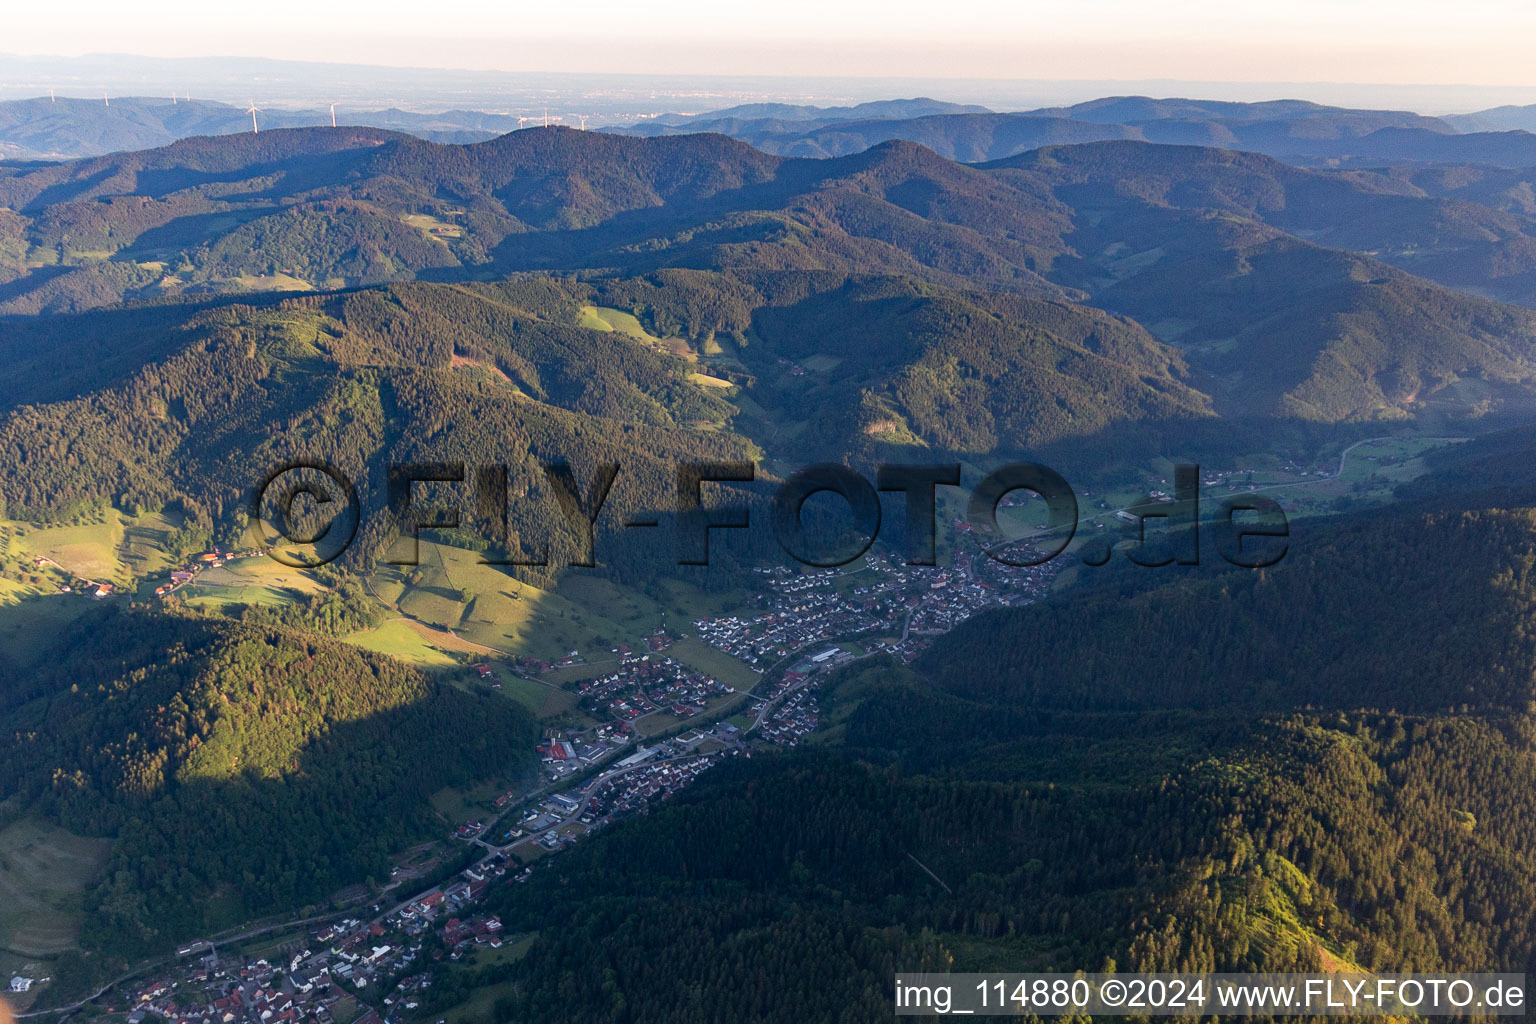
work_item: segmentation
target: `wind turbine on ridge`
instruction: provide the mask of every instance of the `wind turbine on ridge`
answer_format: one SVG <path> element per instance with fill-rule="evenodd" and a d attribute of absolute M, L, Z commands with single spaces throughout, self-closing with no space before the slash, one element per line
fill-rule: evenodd
<path fill-rule="evenodd" d="M 257 123 L 256 114 L 261 111 L 254 103 L 254 99 L 251 99 L 248 111 L 252 118 L 253 130 L 253 134 L 259 133 L 259 128 Z"/>

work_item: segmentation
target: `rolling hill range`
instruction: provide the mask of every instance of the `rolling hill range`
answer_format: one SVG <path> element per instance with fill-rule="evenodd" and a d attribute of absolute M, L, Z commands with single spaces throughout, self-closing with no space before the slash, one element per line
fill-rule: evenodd
<path fill-rule="evenodd" d="M 1280 282 L 1311 279 L 1320 266 L 1336 276 L 1313 300 L 1315 321 L 1292 315 L 1279 284 L 1234 293 L 1260 326 L 1233 324 L 1232 344 L 1209 339 L 1236 307 L 1212 306 L 1207 326 L 1168 345 L 1130 319 L 1059 299 L 948 288 L 913 277 L 796 270 L 658 270 L 641 277 L 591 274 L 583 280 L 522 275 L 504 284 L 409 283 L 301 297 L 152 306 L 18 320 L 0 344 L 0 362 L 11 383 L 0 409 L 0 438 L 15 454 L 0 493 L 10 516 L 68 516 L 109 503 L 125 509 L 177 507 L 204 531 L 228 531 L 251 483 L 284 458 L 336 459 L 357 482 L 372 524 L 384 530 L 382 466 L 426 457 L 509 464 L 546 499 L 533 458 L 566 457 L 587 473 L 597 460 L 630 466 L 611 503 L 618 509 L 659 509 L 671 502 L 669 461 L 742 458 L 759 449 L 800 462 L 920 451 L 978 457 L 1026 454 L 1131 459 L 1194 443 L 1209 451 L 1248 452 L 1284 436 L 1314 444 L 1339 422 L 1350 435 L 1415 413 L 1434 423 L 1464 415 L 1476 401 L 1512 416 L 1529 404 L 1530 354 L 1517 343 L 1536 315 L 1479 299 L 1442 306 L 1446 293 L 1393 270 L 1281 237 L 1230 251 L 1230 262 L 1167 262 L 1105 288 L 1105 298 L 1139 308 L 1157 326 L 1173 319 L 1166 276 L 1207 272 L 1215 294 L 1247 264 Z M 513 537 L 557 535 L 552 500 L 514 506 Z M 592 310 L 618 311 L 646 327 L 636 335 L 610 329 Z M 348 555 L 368 562 L 391 536 L 381 531 Z"/>
<path fill-rule="evenodd" d="M 778 158 L 716 134 L 640 139 L 562 129 L 527 130 L 471 146 L 442 146 L 371 129 L 326 128 L 187 140 L 162 149 L 55 165 L 13 167 L 0 181 L 10 281 L 0 284 L 0 311 L 17 314 L 69 311 L 120 301 L 364 285 L 395 280 L 489 280 L 515 272 L 655 273 L 668 268 L 751 274 L 824 272 L 907 277 L 955 290 L 989 288 L 1053 302 L 1095 306 L 1132 318 L 1183 351 L 1192 385 L 1228 412 L 1326 422 L 1402 415 L 1433 399 L 1463 410 L 1520 409 L 1528 391 L 1532 314 L 1407 275 L 1374 257 L 1488 294 L 1529 297 L 1529 216 L 1517 207 L 1518 179 L 1504 178 L 1498 209 L 1453 196 L 1424 173 L 1309 172 L 1230 151 L 1124 143 L 1055 147 L 974 168 L 910 143 L 894 142 L 830 161 Z"/>
<path fill-rule="evenodd" d="M 1141 206 L 1224 213 L 1259 221 L 1316 244 L 1354 251 L 1450 286 L 1524 305 L 1536 304 L 1532 283 L 1536 262 L 1536 208 L 1525 201 L 1531 173 L 1480 168 L 1324 172 L 1293 167 L 1269 157 L 1201 147 L 1110 144 L 1049 148 L 985 165 L 987 169 L 1025 172 L 1034 187 L 1044 187 L 1065 203 L 1099 212 Z M 1115 231 L 1120 218 L 1110 216 L 1109 227 Z"/>
<path fill-rule="evenodd" d="M 700 114 L 664 114 L 648 120 L 642 124 L 666 127 L 681 127 L 690 132 L 719 130 L 701 128 L 700 124 L 720 121 L 749 122 L 797 122 L 806 127 L 842 121 L 862 121 L 876 119 L 903 119 L 941 114 L 966 113 L 992 113 L 987 107 L 946 102 L 924 97 L 871 101 L 849 106 L 822 107 L 808 104 L 762 103 L 745 104 L 713 110 Z M 653 134 L 644 127 L 639 127 L 633 134 Z"/>
<path fill-rule="evenodd" d="M 814 160 L 666 118 L 652 138 L 544 127 L 456 145 L 372 127 L 263 129 L 69 161 L 0 163 L 0 825 L 58 829 L 106 865 L 80 882 L 81 992 L 149 952 L 281 912 L 272 946 L 305 945 L 311 917 L 411 897 L 488 855 L 450 830 L 529 786 L 532 744 L 596 727 L 586 685 L 629 662 L 722 665 L 740 674 L 697 719 L 662 689 L 631 742 L 698 744 L 624 765 L 656 786 L 613 814 L 576 798 L 554 818 L 574 849 L 530 824 L 528 874 L 485 891 L 515 942 L 453 960 L 431 927 L 407 1024 L 449 1019 L 466 998 L 498 1021 L 859 1021 L 889 1014 L 889 977 L 900 970 L 1415 971 L 1536 967 L 1536 641 L 1536 209 L 1528 170 L 1455 164 L 1323 169 L 1175 138 L 1352 153 L 1378 139 L 1478 140 L 1418 114 L 1122 98 L 1028 115 L 1001 115 L 912 100 L 829 111 L 759 106 L 724 112 L 733 129 L 814 140 Z M 689 462 L 753 464 L 755 479 L 711 486 L 708 505 L 746 504 L 759 526 L 783 477 L 808 463 L 961 462 L 969 478 L 1009 461 L 1095 467 L 1081 533 L 1108 527 L 1186 457 L 1223 469 L 1206 490 L 1325 493 L 1292 525 L 1287 558 L 1260 571 L 1200 568 L 1093 568 L 1085 557 L 1028 579 L 946 571 L 982 555 L 970 530 L 946 530 L 945 566 L 922 567 L 877 601 L 868 581 L 904 570 L 882 560 L 797 578 L 767 529 L 714 542 L 709 565 L 682 567 L 664 535 Z M 358 538 L 334 563 L 277 584 L 250 515 L 254 487 L 276 465 L 326 463 L 357 484 Z M 473 466 L 474 478 L 406 486 L 405 505 L 458 507 L 459 523 L 421 530 L 413 561 L 394 466 Z M 711 618 L 739 615 L 750 631 L 794 624 L 748 658 L 709 645 Z M 805 698 L 812 727 L 782 745 L 764 740 L 767 701 Z M 620 467 L 590 536 L 558 464 L 583 484 Z M 712 754 L 692 731 L 730 716 L 715 768 L 683 792 L 670 773 Z M 549 772 L 539 799 L 571 794 L 585 768 Z M 441 858 L 411 874 L 406 854 L 435 832 Z M 836 672 L 808 668 L 821 646 L 853 658 Z M 940 150 L 880 132 L 921 123 Z M 858 625 L 815 626 L 824 605 Z"/>
<path fill-rule="evenodd" d="M 890 138 L 917 141 L 958 160 L 996 159 L 1041 144 L 1123 138 L 1216 145 L 1309 157 L 1325 156 L 1324 142 L 1357 139 L 1386 128 L 1413 129 L 1432 134 L 1518 130 L 1527 127 L 1510 111 L 1443 119 L 1399 111 L 1352 110 L 1299 101 L 1236 103 L 1140 97 L 1110 97 L 1069 106 L 1002 115 L 985 107 L 921 98 L 873 101 L 840 108 L 778 103 L 747 104 L 690 115 L 662 115 L 608 131 L 645 136 L 708 132 L 732 135 L 769 152 L 793 156 L 848 155 Z M 0 154 L 11 159 L 66 159 L 163 146 L 186 137 L 244 133 L 251 126 L 246 107 L 227 103 L 158 97 L 115 96 L 105 101 L 96 97 L 35 98 L 0 102 Z M 439 142 L 473 142 L 522 127 L 520 119 L 509 114 L 454 109 L 425 114 L 396 109 L 370 110 L 343 103 L 337 110 L 339 124 L 396 130 Z M 329 125 L 330 110 L 272 108 L 261 112 L 261 129 Z"/>
<path fill-rule="evenodd" d="M 531 555 L 546 538 L 558 566 L 575 553 L 535 459 L 568 459 L 584 480 L 598 461 L 623 464 L 604 518 L 605 560 L 632 577 L 646 548 L 620 545 L 617 526 L 630 513 L 673 506 L 672 468 L 680 461 L 750 459 L 762 446 L 795 461 L 872 457 L 883 451 L 1003 454 L 1085 444 L 1130 457 L 1164 435 L 1213 428 L 1209 398 L 1192 387 L 1183 357 L 1132 323 L 1086 307 L 1046 300 L 942 289 L 913 279 L 798 272 L 750 275 L 671 271 L 644 278 L 601 278 L 586 282 L 528 277 L 504 285 L 405 284 L 313 297 L 216 305 L 202 311 L 157 307 L 42 318 L 15 331 L 0 354 L 11 385 L 0 413 L 0 442 L 15 453 L 0 494 L 5 515 L 53 519 L 109 505 L 127 509 L 175 508 L 198 528 L 238 545 L 246 492 L 270 468 L 292 458 L 322 458 L 357 481 L 367 527 L 346 558 L 368 566 L 392 539 L 383 477 L 387 465 L 448 459 L 507 466 L 524 502 L 469 524 L 489 539 L 505 535 Z M 605 327 L 594 310 L 639 317 L 656 333 L 639 337 Z"/>
<path fill-rule="evenodd" d="M 1207 121 L 1159 120 L 1138 124 L 1120 124 L 1023 114 L 955 114 L 909 119 L 833 124 L 810 131 L 779 130 L 786 126 L 724 123 L 709 126 L 769 151 L 795 156 L 820 157 L 847 155 L 889 140 L 915 141 L 955 160 L 974 161 L 998 159 L 1051 144 L 1126 139 L 1168 144 L 1216 146 L 1267 154 L 1301 165 L 1376 166 L 1383 164 L 1480 164 L 1516 168 L 1536 166 L 1536 136 L 1526 130 L 1460 135 L 1427 128 L 1386 127 L 1361 135 L 1341 133 L 1327 120 L 1321 128 L 1310 121 Z"/>

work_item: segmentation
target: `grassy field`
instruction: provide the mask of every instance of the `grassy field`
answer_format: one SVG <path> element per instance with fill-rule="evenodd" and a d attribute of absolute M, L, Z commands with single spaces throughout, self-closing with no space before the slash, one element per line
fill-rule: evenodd
<path fill-rule="evenodd" d="M 578 697 L 569 691 L 551 688 L 539 713 L 539 718 L 550 719 L 568 713 L 574 715 L 583 727 L 597 724 L 595 720 L 577 710 Z"/>
<path fill-rule="evenodd" d="M 133 577 L 141 578 L 169 570 L 173 563 L 166 546 L 173 531 L 180 529 L 181 523 L 163 514 L 151 514 L 125 520 L 118 558 Z"/>
<path fill-rule="evenodd" d="M 447 645 L 432 641 L 417 624 L 405 619 L 393 619 L 372 630 L 353 634 L 344 638 L 347 642 L 374 652 L 393 656 L 420 666 L 430 668 L 456 667 L 460 663 L 448 653 Z M 434 634 L 449 639 L 446 634 Z"/>
<path fill-rule="evenodd" d="M 694 668 L 739 691 L 751 689 L 761 679 L 760 675 L 742 662 L 726 653 L 690 637 L 677 641 L 665 652 L 670 656 Z"/>
<path fill-rule="evenodd" d="M 581 581 L 574 575 L 551 592 L 520 582 L 493 566 L 480 564 L 481 554 L 423 539 L 420 546 L 420 564 L 403 573 L 396 566 L 382 567 L 369 579 L 375 593 L 386 600 L 391 599 L 404 615 L 455 631 L 465 639 L 501 652 L 555 661 L 574 649 L 596 657 L 621 642 L 632 642 L 649 623 L 661 621 L 647 599 L 598 580 Z"/>
<path fill-rule="evenodd" d="M 230 280 L 244 288 L 253 291 L 314 291 L 314 286 L 304 280 L 285 273 L 280 272 L 268 275 L 255 275 L 243 274 Z"/>
<path fill-rule="evenodd" d="M 689 631 L 694 620 L 728 613 L 746 603 L 749 598 L 747 591 L 736 589 L 720 592 L 705 591 L 682 580 L 658 580 L 655 585 L 656 595 L 654 599 L 666 616 L 668 627 L 676 631 Z"/>
<path fill-rule="evenodd" d="M 1395 487 L 1428 472 L 1423 456 L 1429 452 L 1463 440 L 1406 437 L 1368 441 L 1352 448 L 1344 458 L 1341 473 L 1337 459 L 1322 460 L 1328 476 L 1302 476 L 1277 469 L 1264 469 L 1253 473 L 1253 482 L 1262 493 L 1280 502 L 1291 517 L 1333 513 L 1350 504 L 1381 504 L 1394 500 Z M 1219 497 L 1225 489 L 1216 489 L 1215 496 Z"/>
<path fill-rule="evenodd" d="M 827 373 L 836 369 L 842 362 L 842 358 L 823 354 L 816 354 L 801 360 L 801 365 L 808 370 L 821 373 Z"/>
<path fill-rule="evenodd" d="M 295 603 L 322 591 L 323 587 L 302 570 L 290 567 L 263 556 L 231 562 L 222 567 L 206 569 L 179 592 L 184 602 L 190 606 L 222 611 L 233 605 L 282 605 Z"/>
<path fill-rule="evenodd" d="M 57 638 L 64 627 L 91 609 L 93 601 L 74 595 L 55 595 L 37 596 L 11 581 L 0 581 L 0 658 L 7 659 L 20 670 L 36 665 L 55 651 Z"/>
<path fill-rule="evenodd" d="M 349 1024 L 363 1014 L 363 1009 L 352 995 L 344 995 L 329 1009 L 334 1020 L 343 1024 Z"/>
<path fill-rule="evenodd" d="M 448 822 L 456 826 L 472 820 L 487 820 L 494 814 L 493 801 L 515 786 L 506 780 L 490 779 L 465 788 L 444 788 L 430 797 L 431 807 Z"/>
<path fill-rule="evenodd" d="M 1368 486 L 1378 481 L 1394 485 L 1417 477 L 1428 471 L 1422 457 L 1430 451 L 1461 442 L 1426 439 L 1393 439 L 1365 443 L 1353 449 L 1345 459 L 1340 481 L 1349 485 L 1360 483 Z"/>
<path fill-rule="evenodd" d="M 67 573 L 101 581 L 120 581 L 123 575 L 119 555 L 124 537 L 123 517 L 113 509 L 100 513 L 90 521 L 78 525 L 40 526 L 12 523 L 11 553 L 27 558 L 44 557 L 56 562 Z"/>
<path fill-rule="evenodd" d="M 156 513 L 129 517 L 112 508 L 85 514 L 79 522 L 44 526 L 0 519 L 0 552 L 29 566 L 39 556 L 55 563 L 58 568 L 46 567 L 42 571 L 123 585 L 134 579 L 166 570 L 172 561 L 167 548 L 173 532 L 181 525 L 174 518 Z"/>
<path fill-rule="evenodd" d="M 465 670 L 450 676 L 449 681 L 463 690 L 478 693 L 491 693 L 516 702 L 537 717 L 550 718 L 573 709 L 577 701 L 576 696 L 554 684 L 517 676 L 504 665 L 490 661 L 495 681 L 501 684 L 498 688 L 474 673 Z"/>
<path fill-rule="evenodd" d="M 612 623 L 628 635 L 616 638 L 633 644 L 633 639 L 649 633 L 660 625 L 685 632 L 695 619 L 718 615 L 745 602 L 748 595 L 740 590 L 715 593 L 705 591 L 683 580 L 659 579 L 649 584 L 647 593 L 578 572 L 571 572 L 562 579 L 556 592 L 587 611 Z"/>
<path fill-rule="evenodd" d="M 479 1024 L 494 1019 L 495 1004 L 500 1000 L 514 995 L 516 982 L 509 981 L 476 989 L 467 1000 L 439 1014 L 422 1017 L 443 1021 L 447 1024 Z M 477 966 L 510 962 L 521 958 L 532 946 L 535 936 L 530 935 L 505 942 L 501 950 L 477 949 L 468 962 Z"/>
<path fill-rule="evenodd" d="M 403 214 L 400 219 L 405 223 L 422 231 L 432 237 L 441 238 L 459 238 L 463 236 L 463 229 L 460 225 L 445 221 L 428 214 Z"/>
<path fill-rule="evenodd" d="M 580 326 L 596 330 L 622 333 L 637 340 L 690 361 L 696 361 L 698 356 L 684 338 L 659 338 L 649 333 L 633 314 L 613 308 L 588 306 L 581 310 Z"/>
<path fill-rule="evenodd" d="M 503 671 L 498 673 L 498 678 L 503 684 L 500 692 L 505 696 L 522 704 L 535 715 L 543 717 L 556 715 L 568 709 L 574 702 L 565 700 L 567 695 L 557 687 L 533 680 L 527 679 Z"/>
<path fill-rule="evenodd" d="M 599 577 L 572 571 L 559 581 L 555 593 L 573 604 L 611 623 L 631 636 L 638 636 L 653 630 L 662 624 L 662 611 L 655 601 L 629 588 L 616 585 Z"/>
<path fill-rule="evenodd" d="M 541 676 L 542 680 L 559 685 L 594 678 L 615 669 L 618 663 L 616 659 L 606 658 L 602 660 L 553 668 Z"/>
<path fill-rule="evenodd" d="M 21 956 L 50 956 L 73 948 L 84 915 L 82 901 L 84 890 L 97 877 L 106 861 L 108 841 L 77 836 L 58 828 L 24 819 L 0 829 L 0 946 Z"/>

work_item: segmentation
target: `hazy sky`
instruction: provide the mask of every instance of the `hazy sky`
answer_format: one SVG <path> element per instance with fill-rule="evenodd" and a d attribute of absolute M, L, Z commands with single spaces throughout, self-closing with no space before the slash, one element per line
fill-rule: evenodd
<path fill-rule="evenodd" d="M 941 77 L 1456 83 L 1505 86 L 1535 85 L 1536 2 L 1528 0 L 1282 0 L 1062 0 L 769 0 L 755 4 L 723 0 L 568 0 L 564 2 L 375 0 L 264 0 L 257 4 L 100 0 L 10 1 L 0 51 L 71 56 L 91 52 L 121 52 L 160 56 L 235 55 L 421 66 L 544 71 Z"/>

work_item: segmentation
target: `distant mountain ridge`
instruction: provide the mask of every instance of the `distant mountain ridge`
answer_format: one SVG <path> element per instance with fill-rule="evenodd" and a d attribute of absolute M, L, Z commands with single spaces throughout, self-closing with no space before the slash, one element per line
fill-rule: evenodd
<path fill-rule="evenodd" d="M 767 105 L 732 108 L 690 116 L 671 116 L 612 131 L 642 135 L 703 131 L 727 133 L 767 152 L 790 156 L 823 158 L 854 153 L 887 140 L 915 141 L 951 159 L 972 162 L 999 159 L 1050 144 L 1121 140 L 1213 146 L 1263 153 L 1302 165 L 1448 164 L 1461 163 L 1516 167 L 1536 166 L 1536 137 L 1523 129 L 1536 127 L 1536 119 L 1513 115 L 1480 122 L 1475 116 L 1438 118 L 1407 111 L 1340 108 L 1295 99 L 1252 103 L 1118 95 L 1067 106 L 1006 113 L 975 109 L 921 109 L 926 100 L 825 109 Z"/>
<path fill-rule="evenodd" d="M 842 120 L 895 119 L 954 113 L 993 113 L 988 107 L 972 104 L 959 104 L 922 97 L 871 101 L 851 106 L 822 107 L 806 104 L 766 103 L 745 104 L 713 110 L 698 114 L 664 114 L 649 122 L 670 125 L 686 125 L 704 119 L 711 121 L 732 119 L 745 121 L 763 120 L 829 122 Z"/>
<path fill-rule="evenodd" d="M 1072 105 L 1002 113 L 980 106 L 920 97 L 827 107 L 782 103 L 752 103 L 697 113 L 665 114 L 606 132 L 645 136 L 706 132 L 725 133 L 776 155 L 815 157 L 847 155 L 893 139 L 919 142 L 947 157 L 967 161 L 1000 159 L 1041 145 L 1121 139 L 1218 146 L 1260 152 L 1296 163 L 1484 163 L 1508 167 L 1536 166 L 1536 141 L 1524 133 L 1536 128 L 1535 108 L 1498 108 L 1481 114 L 1431 117 L 1409 111 L 1342 108 L 1293 99 L 1252 103 L 1115 95 Z M 127 96 L 105 102 L 92 98 L 38 98 L 0 102 L 0 159 L 62 159 L 157 147 L 188 136 L 241 133 L 251 122 L 243 105 Z M 347 103 L 337 110 L 338 123 L 403 131 L 435 142 L 475 142 L 525 126 L 527 117 L 461 108 L 428 114 L 397 109 L 359 109 Z M 272 109 L 258 115 L 262 129 L 330 125 L 329 109 Z"/>
<path fill-rule="evenodd" d="M 115 97 L 88 99 L 60 96 L 0 102 L 0 159 L 58 160 L 161 147 L 186 137 L 233 134 L 251 131 L 251 118 L 246 108 L 218 102 L 150 97 Z M 361 111 L 343 106 L 337 109 L 337 121 L 340 125 L 374 127 L 406 132 L 434 142 L 477 142 L 520 127 L 518 117 L 477 111 L 453 110 L 434 115 L 394 109 Z M 299 110 L 273 108 L 260 111 L 258 125 L 262 130 L 330 125 L 329 109 Z"/>
<path fill-rule="evenodd" d="M 1441 119 L 1462 132 L 1506 131 L 1536 131 L 1536 104 L 1528 105 L 1505 105 L 1463 115 L 1446 115 Z"/>
<path fill-rule="evenodd" d="M 1095 99 L 1064 107 L 1043 108 L 1027 112 L 1035 116 L 1056 116 L 1107 124 L 1128 124 L 1167 119 L 1182 120 L 1210 119 L 1240 121 L 1280 121 L 1330 117 L 1425 127 L 1431 130 L 1453 130 L 1444 120 L 1407 111 L 1399 111 L 1336 107 L 1303 100 L 1283 100 L 1252 102 L 1218 101 L 1189 98 L 1156 98 L 1144 96 L 1118 96 Z"/>

